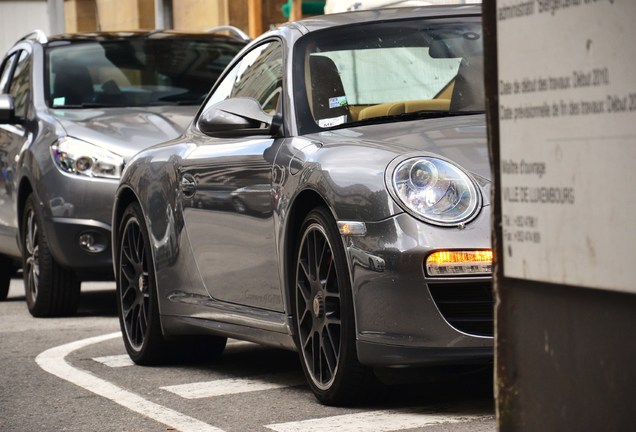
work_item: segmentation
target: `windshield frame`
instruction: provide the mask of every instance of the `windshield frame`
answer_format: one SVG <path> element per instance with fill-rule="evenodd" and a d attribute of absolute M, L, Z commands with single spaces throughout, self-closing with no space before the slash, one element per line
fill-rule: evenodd
<path fill-rule="evenodd" d="M 380 116 L 360 121 L 354 120 L 340 124 L 324 127 L 319 126 L 312 114 L 306 88 L 306 80 L 307 56 L 316 52 L 311 49 L 312 45 L 319 44 L 321 40 L 332 40 L 362 30 L 368 33 L 379 27 L 391 27 L 397 29 L 408 23 L 413 23 L 422 28 L 466 23 L 472 25 L 477 24 L 481 27 L 481 16 L 476 14 L 435 17 L 412 17 L 396 20 L 387 20 L 352 24 L 312 31 L 299 39 L 294 46 L 293 58 L 295 62 L 292 69 L 292 76 L 294 92 L 296 121 L 299 135 L 315 133 L 367 124 L 396 122 L 413 120 L 417 118 L 436 118 L 449 116 L 481 114 L 485 112 L 485 105 L 477 109 L 472 108 L 465 111 L 455 111 L 427 112 Z M 480 33 L 480 39 L 484 40 Z"/>

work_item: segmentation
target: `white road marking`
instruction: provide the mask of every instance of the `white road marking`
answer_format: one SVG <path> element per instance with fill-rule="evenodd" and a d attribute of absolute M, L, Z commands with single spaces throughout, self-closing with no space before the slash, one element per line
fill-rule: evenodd
<path fill-rule="evenodd" d="M 391 410 L 375 411 L 321 418 L 294 422 L 266 425 L 265 427 L 278 432 L 319 432 L 333 430 L 340 432 L 385 432 L 439 425 L 460 423 L 478 420 L 491 420 L 495 418 L 490 415 L 482 415 L 455 413 L 432 413 L 422 408 L 408 410 Z"/>
<path fill-rule="evenodd" d="M 99 357 L 93 358 L 94 361 L 101 363 L 106 366 L 114 368 L 125 367 L 130 366 L 134 366 L 135 364 L 126 353 L 122 355 L 115 355 Z"/>
<path fill-rule="evenodd" d="M 179 385 L 161 387 L 161 389 L 171 392 L 187 399 L 195 399 L 267 390 L 297 386 L 305 384 L 305 379 L 301 373 L 285 373 L 246 378 L 235 378 Z"/>
<path fill-rule="evenodd" d="M 97 357 L 93 358 L 93 360 L 104 365 L 108 367 L 115 368 L 123 367 L 134 366 L 135 364 L 126 353 L 120 355 L 114 355 Z M 256 344 L 244 341 L 232 340 L 228 342 L 227 349 L 241 349 L 249 347 L 258 346 Z"/>
<path fill-rule="evenodd" d="M 35 360 L 42 369 L 62 379 L 72 383 L 151 419 L 183 432 L 223 432 L 222 430 L 201 421 L 147 400 L 140 396 L 116 386 L 109 382 L 97 377 L 90 372 L 74 368 L 64 358 L 74 351 L 88 346 L 121 336 L 120 332 L 109 334 L 90 338 L 62 345 L 48 350 L 37 356 Z"/>

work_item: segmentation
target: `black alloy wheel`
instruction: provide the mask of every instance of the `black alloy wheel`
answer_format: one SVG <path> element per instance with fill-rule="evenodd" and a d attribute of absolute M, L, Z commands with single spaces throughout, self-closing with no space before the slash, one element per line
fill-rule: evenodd
<path fill-rule="evenodd" d="M 126 349 L 131 359 L 136 363 L 142 365 L 154 365 L 196 357 L 200 359 L 213 360 L 220 356 L 224 349 L 227 338 L 215 336 L 204 337 L 185 336 L 178 340 L 166 340 L 162 333 L 155 273 L 148 234 L 141 208 L 137 202 L 133 202 L 126 208 L 118 231 L 117 254 L 118 259 L 116 281 L 117 305 L 120 324 Z"/>
<path fill-rule="evenodd" d="M 120 228 L 117 246 L 117 255 L 118 259 L 116 288 L 119 319 L 124 341 L 128 354 L 135 363 L 145 365 L 160 363 L 167 352 L 168 346 L 161 333 L 157 302 L 155 297 L 153 265 L 147 235 L 140 206 L 136 203 L 131 203 L 125 211 Z"/>
<path fill-rule="evenodd" d="M 341 240 L 333 219 L 327 210 L 319 207 L 309 213 L 303 222 L 297 251 L 294 293 L 294 318 L 297 334 L 297 345 L 305 375 L 312 390 L 319 401 L 329 405 L 346 405 L 360 401 L 371 385 L 375 381 L 371 370 L 358 363 L 355 344 L 355 328 L 351 288 L 348 269 Z"/>
<path fill-rule="evenodd" d="M 32 194 L 27 197 L 23 211 L 21 234 L 25 294 L 29 312 L 35 317 L 46 317 L 71 315 L 76 312 L 79 302 L 81 285 L 71 270 L 65 269 L 57 264 L 50 251 L 40 212 L 35 198 Z"/>

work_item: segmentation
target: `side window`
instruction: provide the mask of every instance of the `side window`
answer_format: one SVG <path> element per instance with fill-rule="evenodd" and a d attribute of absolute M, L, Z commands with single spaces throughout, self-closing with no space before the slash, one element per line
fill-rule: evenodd
<path fill-rule="evenodd" d="M 25 51 L 21 51 L 10 86 L 9 93 L 14 97 L 15 117 L 25 117 L 28 111 L 28 102 L 30 98 L 30 82 L 31 68 L 30 55 Z"/>
<path fill-rule="evenodd" d="M 11 72 L 17 56 L 15 53 L 5 60 L 0 71 L 0 93 L 6 93 L 7 85 L 9 81 Z"/>
<path fill-rule="evenodd" d="M 258 46 L 245 55 L 224 78 L 206 104 L 206 108 L 227 98 L 242 97 L 249 97 L 257 100 L 264 111 L 273 114 L 276 109 L 279 97 L 282 92 L 283 68 L 283 56 L 281 44 L 277 42 L 270 42 Z"/>

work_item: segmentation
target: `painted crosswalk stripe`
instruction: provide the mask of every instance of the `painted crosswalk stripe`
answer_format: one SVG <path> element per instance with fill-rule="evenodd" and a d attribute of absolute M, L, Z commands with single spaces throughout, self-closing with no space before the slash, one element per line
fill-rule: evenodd
<path fill-rule="evenodd" d="M 196 399 L 251 392 L 283 388 L 302 385 L 306 382 L 300 372 L 291 373 L 277 374 L 247 378 L 235 378 L 179 385 L 161 387 L 161 389 L 171 392 L 187 399 Z"/>
<path fill-rule="evenodd" d="M 97 357 L 93 358 L 93 360 L 104 365 L 108 367 L 116 368 L 123 367 L 134 366 L 135 364 L 126 353 L 120 355 L 113 355 Z M 258 346 L 259 345 L 249 342 L 245 341 L 233 340 L 229 340 L 226 349 L 232 350 L 236 349 L 240 349 Z"/>
<path fill-rule="evenodd" d="M 93 360 L 102 364 L 109 367 L 116 368 L 120 367 L 133 366 L 134 363 L 126 353 L 122 355 L 114 355 L 98 357 L 93 358 Z"/>
<path fill-rule="evenodd" d="M 328 430 L 336 430 L 340 432 L 386 432 L 440 425 L 462 423 L 480 420 L 494 420 L 493 415 L 482 415 L 455 413 L 442 413 L 418 408 L 411 410 L 385 410 L 335 416 L 294 422 L 266 425 L 266 428 L 279 432 L 320 432 Z"/>

